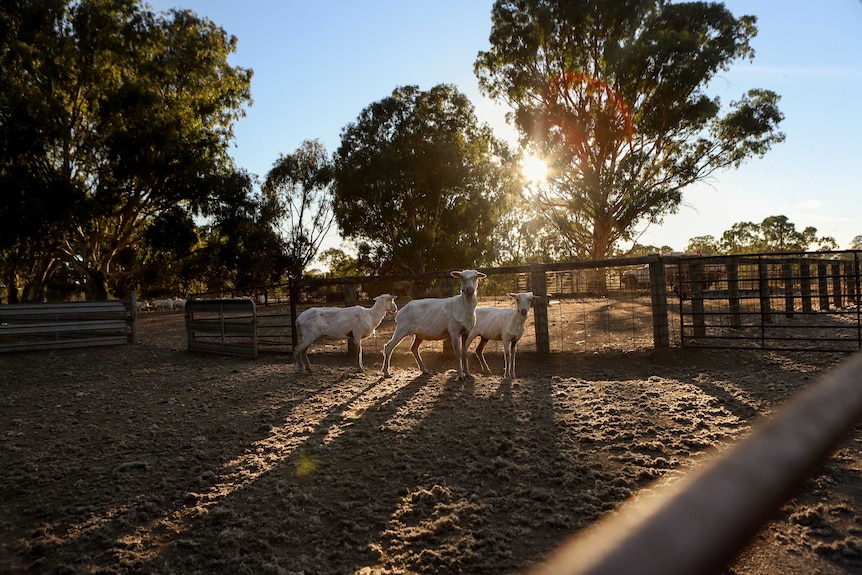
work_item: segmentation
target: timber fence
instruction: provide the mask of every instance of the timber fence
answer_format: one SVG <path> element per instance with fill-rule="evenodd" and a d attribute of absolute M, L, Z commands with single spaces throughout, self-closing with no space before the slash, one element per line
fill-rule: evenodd
<path fill-rule="evenodd" d="M 519 344 L 519 350 L 539 353 L 653 349 L 659 355 L 677 347 L 823 351 L 849 352 L 862 348 L 862 318 L 860 314 L 860 251 L 726 256 L 659 255 L 592 261 L 480 268 L 488 277 L 479 283 L 480 306 L 511 307 L 509 292 L 531 291 L 537 295 L 528 329 Z M 196 298 L 249 297 L 257 303 L 258 344 L 262 350 L 291 351 L 297 336 L 292 319 L 310 306 L 370 306 L 372 298 L 382 293 L 396 294 L 399 307 L 414 298 L 455 296 L 458 282 L 445 270 L 424 273 L 366 277 L 306 278 L 292 282 L 192 296 Z M 374 336 L 362 344 L 366 353 L 380 352 L 394 330 L 394 318 L 388 314 Z M 351 342 L 324 342 L 318 350 L 352 351 Z M 428 342 L 428 348 L 446 351 L 446 342 Z M 495 342 L 490 342 L 487 352 L 502 351 Z"/>

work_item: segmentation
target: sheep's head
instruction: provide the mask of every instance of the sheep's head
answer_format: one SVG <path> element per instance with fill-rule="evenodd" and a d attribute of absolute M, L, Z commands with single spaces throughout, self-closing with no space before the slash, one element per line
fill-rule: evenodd
<path fill-rule="evenodd" d="M 385 312 L 390 312 L 395 313 L 398 309 L 395 300 L 397 296 L 388 294 L 382 294 L 375 297 L 373 301 L 378 302 L 382 300 L 385 301 Z"/>
<path fill-rule="evenodd" d="M 534 296 L 533 292 L 527 292 L 523 293 L 509 293 L 508 295 L 514 300 L 517 311 L 524 317 L 526 317 L 531 307 Z"/>
<path fill-rule="evenodd" d="M 469 270 L 457 271 L 451 271 L 452 276 L 460 279 L 461 283 L 461 293 L 469 297 L 475 295 L 478 285 L 478 280 L 487 276 L 483 273 L 476 270 L 468 269 Z"/>

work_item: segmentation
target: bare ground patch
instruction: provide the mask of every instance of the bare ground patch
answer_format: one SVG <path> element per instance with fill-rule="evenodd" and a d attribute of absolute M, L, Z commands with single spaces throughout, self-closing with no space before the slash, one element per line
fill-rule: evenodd
<path fill-rule="evenodd" d="M 0 573 L 515 573 L 536 562 L 567 537 L 618 507 L 628 496 L 657 482 L 672 481 L 697 462 L 746 434 L 751 426 L 845 355 L 685 351 L 658 365 L 647 351 L 555 354 L 543 359 L 528 351 L 518 354 L 518 379 L 509 382 L 496 374 L 478 374 L 473 382 L 455 382 L 452 358 L 430 350 L 424 356 L 436 375 L 420 376 L 404 343 L 393 355 L 393 379 L 380 378 L 380 353 L 366 349 L 366 373 L 356 373 L 344 353 L 311 352 L 315 375 L 297 376 L 291 356 L 268 352 L 253 360 L 186 353 L 181 315 L 150 314 L 142 318 L 140 345 L 0 356 L 0 509 Z M 862 440 L 857 430 L 727 571 L 734 574 L 811 573 L 862 573 Z M 488 362 L 502 373 L 502 358 L 491 350 Z"/>

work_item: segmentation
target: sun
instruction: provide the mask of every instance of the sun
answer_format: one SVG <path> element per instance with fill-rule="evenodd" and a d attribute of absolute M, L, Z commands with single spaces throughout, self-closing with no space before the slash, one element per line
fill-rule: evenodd
<path fill-rule="evenodd" d="M 548 166 L 544 159 L 532 154 L 523 158 L 521 165 L 522 173 L 529 183 L 540 183 L 546 180 L 548 172 Z"/>

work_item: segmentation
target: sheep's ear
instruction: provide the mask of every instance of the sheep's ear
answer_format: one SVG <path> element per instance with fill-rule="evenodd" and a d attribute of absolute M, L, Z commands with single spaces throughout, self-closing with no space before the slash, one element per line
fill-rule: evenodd
<path fill-rule="evenodd" d="M 485 273 L 478 271 L 477 272 L 478 278 L 486 278 L 487 276 Z"/>
<path fill-rule="evenodd" d="M 460 271 L 453 271 L 449 273 L 452 277 L 459 278 L 460 280 L 461 273 Z"/>
<path fill-rule="evenodd" d="M 508 293 L 507 295 L 511 298 L 515 299 L 517 295 L 518 294 L 512 293 Z"/>

